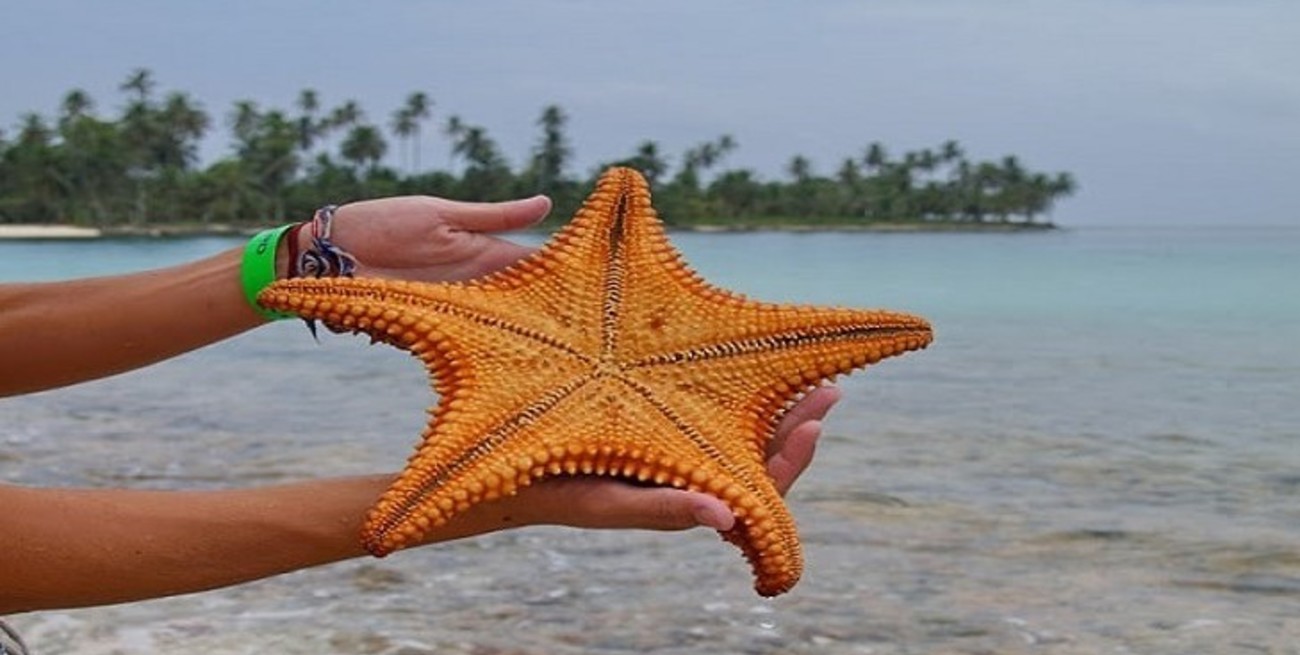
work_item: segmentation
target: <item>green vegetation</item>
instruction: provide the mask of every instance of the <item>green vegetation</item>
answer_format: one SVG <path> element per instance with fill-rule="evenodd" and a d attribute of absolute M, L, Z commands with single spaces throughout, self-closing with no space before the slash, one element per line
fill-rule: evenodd
<path fill-rule="evenodd" d="M 262 108 L 252 101 L 238 101 L 226 118 L 233 141 L 230 155 L 204 167 L 197 161 L 198 146 L 214 122 L 189 94 L 174 91 L 160 98 L 149 70 L 133 71 L 120 87 L 126 102 L 117 118 L 96 115 L 92 99 L 81 89 L 67 93 L 55 118 L 28 113 L 11 134 L 0 133 L 0 223 L 66 223 L 104 227 L 148 228 L 183 223 L 191 225 L 262 223 L 306 216 L 320 204 L 377 196 L 420 193 L 467 200 L 499 200 L 545 192 L 557 202 L 551 220 L 564 220 L 572 213 L 593 181 L 574 176 L 566 113 L 558 105 L 545 107 L 536 123 L 541 133 L 522 169 L 515 171 L 484 128 L 450 115 L 443 122 L 442 137 L 448 139 L 452 158 L 445 170 L 422 167 L 420 139 L 432 116 L 433 99 L 421 92 L 414 93 L 392 114 L 387 134 L 352 100 L 326 111 L 314 89 L 302 90 L 292 110 Z M 1067 172 L 1050 175 L 1027 170 L 1013 155 L 996 162 L 970 162 L 956 141 L 892 158 L 881 143 L 871 143 L 857 155 L 844 158 L 833 177 L 818 175 L 808 158 L 796 154 L 787 165 L 788 179 L 764 181 L 750 169 L 720 169 L 721 162 L 739 146 L 726 135 L 686 150 L 675 169 L 654 140 L 639 143 L 630 157 L 614 163 L 639 168 L 651 181 L 661 215 L 672 224 L 746 227 L 885 226 L 923 225 L 937 227 L 1033 225 L 1060 198 L 1073 193 L 1077 185 Z M 392 140 L 396 140 L 400 170 L 384 164 Z M 592 179 L 605 165 L 588 172 Z"/>

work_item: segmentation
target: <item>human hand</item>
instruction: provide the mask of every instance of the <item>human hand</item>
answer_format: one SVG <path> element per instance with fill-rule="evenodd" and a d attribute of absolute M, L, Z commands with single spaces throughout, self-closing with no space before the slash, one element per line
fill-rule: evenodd
<path fill-rule="evenodd" d="M 541 220 L 551 209 L 550 200 L 543 196 L 498 203 L 461 202 L 428 196 L 405 196 L 350 203 L 339 207 L 335 214 L 331 239 L 358 259 L 356 274 L 360 276 L 412 279 L 432 282 L 465 280 L 481 276 L 509 265 L 530 253 L 530 249 L 491 235 L 495 233 L 525 228 Z M 308 247 L 309 231 L 303 230 L 299 236 L 301 249 Z"/>
<path fill-rule="evenodd" d="M 735 517 L 724 502 L 707 494 L 666 487 L 640 487 L 616 479 L 585 476 L 550 478 L 519 491 L 517 495 L 481 507 L 503 503 L 496 509 L 520 524 L 544 524 L 588 528 L 615 528 L 679 530 L 702 526 L 724 531 L 734 527 Z M 768 450 L 768 470 L 778 491 L 784 495 L 811 462 L 822 425 L 821 421 L 842 395 L 836 386 L 822 386 L 810 392 L 787 412 L 778 427 Z"/>

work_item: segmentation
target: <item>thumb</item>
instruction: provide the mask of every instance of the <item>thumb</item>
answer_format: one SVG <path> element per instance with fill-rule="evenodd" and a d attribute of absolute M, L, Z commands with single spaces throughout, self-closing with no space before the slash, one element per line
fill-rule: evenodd
<path fill-rule="evenodd" d="M 501 202 L 466 202 L 441 199 L 440 214 L 447 225 L 457 229 L 473 232 L 500 232 L 526 228 L 536 223 L 548 214 L 552 206 L 551 200 L 542 194 L 528 198 Z"/>
<path fill-rule="evenodd" d="M 644 508 L 639 510 L 638 514 L 647 518 L 643 527 L 662 530 L 679 530 L 700 526 L 722 531 L 730 530 L 735 524 L 735 516 L 723 501 L 703 493 L 665 487 L 649 489 L 634 489 L 638 494 L 638 501 Z"/>
<path fill-rule="evenodd" d="M 611 479 L 578 477 L 574 478 L 554 478 L 539 486 L 558 493 L 550 498 L 560 504 L 550 506 L 538 523 L 557 521 L 561 524 L 589 528 L 631 528 L 661 530 L 681 530 L 702 526 L 724 531 L 734 527 L 735 517 L 724 501 L 706 494 L 668 487 L 642 487 Z"/>
<path fill-rule="evenodd" d="M 728 531 L 734 527 L 736 520 L 735 516 L 727 506 L 721 500 L 704 494 L 694 494 L 692 501 L 692 515 L 698 525 L 712 528 L 719 531 Z"/>

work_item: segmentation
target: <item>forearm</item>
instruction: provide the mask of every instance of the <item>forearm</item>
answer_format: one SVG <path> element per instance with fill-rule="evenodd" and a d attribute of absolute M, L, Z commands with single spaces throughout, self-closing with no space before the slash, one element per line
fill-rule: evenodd
<path fill-rule="evenodd" d="M 38 284 L 0 284 L 0 397 L 65 385 L 141 367 L 236 334 L 264 322 L 245 301 L 239 277 L 241 248 L 205 260 L 165 269 L 130 275 Z M 352 203 L 339 209 L 331 238 L 360 260 L 356 275 L 434 281 L 468 279 L 500 269 L 526 256 L 530 250 L 486 234 L 524 227 L 538 221 L 549 209 L 551 203 L 541 196 L 507 203 L 461 203 L 428 197 L 407 197 Z M 276 254 L 277 278 L 287 274 L 289 248 L 282 240 Z M 311 245 L 311 231 L 299 230 L 296 243 L 301 251 Z"/>
<path fill-rule="evenodd" d="M 365 509 L 388 481 L 383 478 L 354 478 L 245 490 L 213 491 L 162 491 L 2 488 L 6 544 L 0 566 L 0 613 L 106 604 L 192 592 L 234 584 L 360 554 L 356 533 Z"/>
<path fill-rule="evenodd" d="M 209 590 L 363 555 L 359 535 L 364 516 L 393 478 L 382 475 L 322 480 L 248 489 L 209 491 L 168 491 L 39 489 L 0 484 L 0 508 L 4 541 L 0 554 L 0 614 L 115 603 Z M 562 525 L 581 528 L 678 530 L 704 525 L 720 530 L 731 529 L 735 518 L 723 502 L 708 495 L 669 488 L 641 488 L 606 478 L 560 477 L 529 486 L 518 494 L 475 505 L 425 536 L 424 543 L 429 544 L 532 525 Z"/>
<path fill-rule="evenodd" d="M 193 263 L 135 274 L 47 283 L 0 285 L 0 396 L 36 391 L 115 374 L 165 359 L 245 331 L 264 322 L 245 301 L 239 279 L 240 251 L 235 249 Z"/>
<path fill-rule="evenodd" d="M 363 555 L 358 536 L 365 512 L 392 479 L 387 475 L 323 480 L 249 489 L 210 491 L 163 491 L 76 489 L 41 489 L 0 485 L 0 506 L 3 510 L 4 547 L 0 553 L 0 614 L 115 603 L 194 592 L 226 586 Z M 431 535 L 431 541 L 441 541 L 488 532 L 515 525 L 510 502 L 484 504 Z"/>

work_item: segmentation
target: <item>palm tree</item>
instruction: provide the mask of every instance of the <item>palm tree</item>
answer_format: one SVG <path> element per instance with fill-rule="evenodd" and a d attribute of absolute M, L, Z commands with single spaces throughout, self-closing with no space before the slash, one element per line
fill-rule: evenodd
<path fill-rule="evenodd" d="M 46 147 L 52 144 L 54 133 L 39 114 L 33 113 L 25 113 L 22 118 L 21 125 L 17 140 L 17 145 Z"/>
<path fill-rule="evenodd" d="M 1005 177 L 1002 170 L 998 165 L 988 162 L 978 162 L 971 172 L 974 201 L 969 211 L 977 221 L 983 221 L 990 214 L 997 214 L 1002 220 L 1006 220 L 1008 209 L 1007 195 L 1005 191 Z"/>
<path fill-rule="evenodd" d="M 464 158 L 467 164 L 461 179 L 460 190 L 468 200 L 497 200 L 508 194 L 510 172 L 495 143 L 482 126 L 467 126 L 462 124 L 463 128 L 460 132 L 460 138 L 453 143 L 453 153 Z"/>
<path fill-rule="evenodd" d="M 618 164 L 636 169 L 642 173 L 652 188 L 656 186 L 659 180 L 667 170 L 669 164 L 660 153 L 658 143 L 651 140 L 646 140 L 641 143 L 632 157 L 618 162 Z"/>
<path fill-rule="evenodd" d="M 684 153 L 682 167 L 673 182 L 689 189 L 699 189 L 699 172 L 714 167 L 728 154 L 738 147 L 734 138 L 729 135 L 724 134 L 714 141 L 701 144 L 689 149 Z"/>
<path fill-rule="evenodd" d="M 149 101 L 152 91 L 156 85 L 151 73 L 148 69 L 142 68 L 138 68 L 118 87 L 122 91 L 135 94 L 134 101 L 143 104 Z"/>
<path fill-rule="evenodd" d="M 146 159 L 154 136 L 152 91 L 155 86 L 151 72 L 142 68 L 136 70 L 118 88 L 128 94 L 129 99 L 121 120 L 123 132 L 127 139 L 127 145 L 135 150 L 140 159 Z"/>
<path fill-rule="evenodd" d="M 431 116 L 431 108 L 434 103 L 425 92 L 413 92 L 407 97 L 404 109 L 413 123 L 413 132 L 414 148 L 412 154 L 414 171 L 419 171 L 422 146 L 421 134 L 423 122 Z"/>
<path fill-rule="evenodd" d="M 715 209 L 723 216 L 735 218 L 754 214 L 762 193 L 762 187 L 755 178 L 753 172 L 747 169 L 727 171 L 719 175 L 708 187 L 708 197 L 714 201 L 710 203 L 710 207 Z"/>
<path fill-rule="evenodd" d="M 124 145 L 128 152 L 130 164 L 127 173 L 134 183 L 135 193 L 134 207 L 131 211 L 131 220 L 136 223 L 142 223 L 147 219 L 149 211 L 149 180 L 157 175 L 155 148 L 159 140 L 159 129 L 157 113 L 152 100 L 152 92 L 155 86 L 152 74 L 148 69 L 141 68 L 135 70 L 118 88 L 128 94 L 129 99 L 120 122 Z"/>
<path fill-rule="evenodd" d="M 939 158 L 945 163 L 952 164 L 961 160 L 964 155 L 963 150 L 958 142 L 950 139 L 945 141 L 941 144 Z"/>
<path fill-rule="evenodd" d="M 240 165 L 237 171 L 225 171 L 227 177 L 240 170 L 247 175 L 261 192 L 266 206 L 262 213 L 269 213 L 281 221 L 285 215 L 285 191 L 295 176 L 301 163 L 298 156 L 300 142 L 297 121 L 287 118 L 282 111 L 275 110 L 261 112 L 252 101 L 239 101 L 229 119 L 237 142 L 237 155 Z"/>
<path fill-rule="evenodd" d="M 869 171 L 873 174 L 879 174 L 888 162 L 888 153 L 882 143 L 872 141 L 869 145 L 863 157 L 863 161 Z"/>
<path fill-rule="evenodd" d="M 1077 191 L 1078 187 L 1077 182 L 1071 174 L 1067 172 L 1060 172 L 1053 179 L 1050 186 L 1051 192 L 1054 196 L 1067 196 L 1072 195 Z"/>
<path fill-rule="evenodd" d="M 320 106 L 318 93 L 313 89 L 308 88 L 300 90 L 296 103 L 300 113 L 297 119 L 298 146 L 304 156 L 309 154 L 316 139 L 320 134 L 323 126 L 316 116 Z"/>
<path fill-rule="evenodd" d="M 121 191 L 131 186 L 126 177 L 129 161 L 129 153 L 122 143 L 121 133 L 116 124 L 86 115 L 72 118 L 66 113 L 60 120 L 60 153 L 59 164 L 67 189 L 63 216 L 79 223 L 97 224 L 107 221 L 120 211 L 114 209 L 115 199 L 121 195 Z"/>
<path fill-rule="evenodd" d="M 344 132 L 357 125 L 364 117 L 364 113 L 355 100 L 348 100 L 331 111 L 329 116 L 323 122 L 323 131 L 335 131 Z"/>
<path fill-rule="evenodd" d="M 401 154 L 402 163 L 409 173 L 412 169 L 409 165 L 409 158 L 407 154 L 410 150 L 409 138 L 417 131 L 417 123 L 414 117 L 406 106 L 395 111 L 392 118 L 391 127 L 394 134 L 398 137 Z"/>
<path fill-rule="evenodd" d="M 794 155 L 787 164 L 787 171 L 793 179 L 793 183 L 789 185 L 782 185 L 780 196 L 786 207 L 782 212 L 798 216 L 806 216 L 815 213 L 827 213 L 817 209 L 818 202 L 817 197 L 818 184 L 814 174 L 811 161 L 803 155 Z"/>
<path fill-rule="evenodd" d="M 995 173 L 999 190 L 997 197 L 997 210 L 1001 221 L 1007 221 L 1010 214 L 1014 213 L 1025 204 L 1026 189 L 1028 185 L 1026 172 L 1015 155 L 1007 155 L 1002 160 L 999 168 Z"/>
<path fill-rule="evenodd" d="M 239 159 L 225 159 L 214 164 L 201 174 L 203 203 L 202 210 L 197 214 L 200 220 L 205 223 L 213 221 L 235 222 L 250 216 L 255 216 L 266 208 L 262 205 L 262 199 L 252 177 L 246 169 L 243 161 Z"/>
<path fill-rule="evenodd" d="M 461 132 L 461 138 L 453 145 L 454 152 L 458 155 L 464 157 L 471 169 L 487 169 L 502 163 L 495 142 L 487 136 L 485 128 L 478 126 L 466 126 Z"/>
<path fill-rule="evenodd" d="M 1031 176 L 1029 180 L 1029 197 L 1024 208 L 1026 221 L 1032 223 L 1036 214 L 1050 212 L 1058 197 L 1067 196 L 1074 193 L 1077 186 L 1072 176 L 1068 173 L 1059 173 L 1053 177 L 1042 173 L 1038 173 Z"/>
<path fill-rule="evenodd" d="M 64 96 L 61 104 L 60 127 L 73 122 L 89 115 L 93 108 L 93 101 L 86 91 L 79 89 L 73 89 Z"/>
<path fill-rule="evenodd" d="M 852 187 L 859 183 L 861 179 L 861 171 L 857 161 L 850 157 L 843 160 L 836 174 L 836 180 L 841 184 L 847 187 Z"/>
<path fill-rule="evenodd" d="M 13 187 L 21 192 L 20 201 L 16 203 L 16 213 L 23 221 L 46 221 L 58 219 L 60 199 L 63 185 L 59 179 L 55 160 L 54 133 L 39 114 L 28 113 L 23 116 L 15 142 L 4 152 L 4 159 L 11 169 Z"/>
<path fill-rule="evenodd" d="M 802 155 L 796 155 L 787 163 L 787 171 L 797 184 L 805 184 L 813 177 L 812 168 L 810 160 Z"/>
<path fill-rule="evenodd" d="M 710 168 L 717 164 L 721 163 L 722 159 L 738 148 L 738 144 L 734 138 L 728 134 L 722 134 L 712 145 L 712 149 L 711 156 L 704 165 L 704 168 Z"/>
<path fill-rule="evenodd" d="M 168 96 L 159 115 L 160 141 L 157 154 L 158 164 L 163 167 L 172 167 L 183 170 L 188 168 L 196 157 L 198 143 L 210 125 L 209 117 L 185 93 L 175 92 Z"/>
<path fill-rule="evenodd" d="M 463 135 L 467 127 L 458 115 L 452 115 L 448 116 L 443 132 L 453 144 L 449 151 L 448 169 L 454 169 L 456 158 L 460 153 L 456 146 L 456 144 Z"/>
<path fill-rule="evenodd" d="M 542 128 L 542 136 L 534 150 L 530 172 L 535 181 L 538 191 L 551 192 L 562 179 L 564 166 L 572 154 L 564 129 L 568 117 L 558 105 L 550 105 L 545 107 L 536 124 Z"/>
<path fill-rule="evenodd" d="M 355 100 L 348 100 L 333 110 L 329 119 L 332 126 L 336 128 L 350 127 L 358 123 L 364 116 L 364 112 Z"/>
<path fill-rule="evenodd" d="M 234 111 L 228 119 L 233 133 L 237 140 L 246 143 L 253 139 L 261 118 L 256 103 L 250 100 L 236 101 Z"/>
<path fill-rule="evenodd" d="M 365 165 L 372 172 L 387 151 L 387 145 L 378 128 L 367 124 L 361 124 L 352 128 L 340 147 L 340 153 L 343 158 L 357 166 Z"/>
<path fill-rule="evenodd" d="M 61 102 L 57 128 L 60 139 L 59 154 L 59 166 L 65 190 L 65 206 L 61 211 L 62 216 L 81 223 L 105 212 L 93 187 L 97 186 L 92 180 L 91 170 L 108 168 L 102 165 L 117 159 L 108 152 L 101 151 L 96 145 L 105 131 L 106 124 L 89 117 L 94 103 L 84 90 L 74 89 L 66 94 Z"/>
<path fill-rule="evenodd" d="M 862 199 L 862 173 L 858 161 L 852 157 L 845 157 L 836 173 L 837 193 L 840 198 L 838 212 L 848 216 L 861 217 L 865 212 L 865 204 Z"/>
<path fill-rule="evenodd" d="M 715 141 L 702 144 L 694 150 L 694 154 L 691 158 L 699 169 L 708 169 L 720 163 L 721 159 L 736 147 L 734 139 L 728 135 L 724 135 Z"/>
<path fill-rule="evenodd" d="M 927 148 L 925 148 L 915 153 L 908 153 L 908 158 L 911 159 L 915 167 L 919 170 L 925 173 L 932 173 L 938 166 L 940 159 L 934 152 Z"/>

